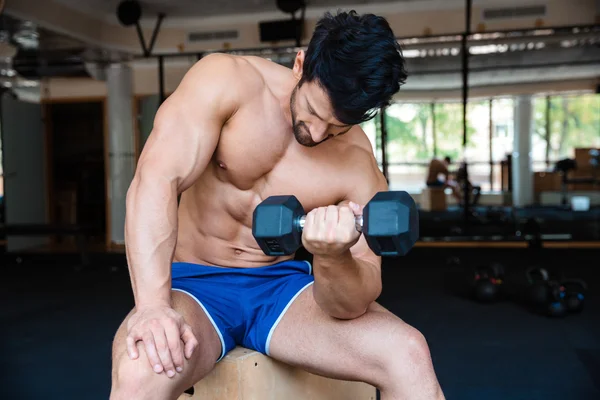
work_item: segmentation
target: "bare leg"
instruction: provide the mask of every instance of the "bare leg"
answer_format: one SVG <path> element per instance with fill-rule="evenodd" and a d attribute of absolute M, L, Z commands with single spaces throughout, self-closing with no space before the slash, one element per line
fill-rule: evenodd
<path fill-rule="evenodd" d="M 380 389 L 382 400 L 419 399 L 445 399 L 434 371 L 427 343 L 422 334 L 376 303 L 372 304 L 366 314 L 354 320 L 337 320 L 325 314 L 315 302 L 311 287 L 303 292 L 290 307 L 275 330 L 270 345 L 270 354 L 273 358 L 316 374 L 336 379 L 359 381 L 368 383 Z"/>
<path fill-rule="evenodd" d="M 191 359 L 184 361 L 183 371 L 170 378 L 163 372 L 158 374 L 153 371 L 148 360 L 142 343 L 138 341 L 139 359 L 131 360 L 127 354 L 126 339 L 126 327 L 127 321 L 133 310 L 123 322 L 116 333 L 113 345 L 113 359 L 111 400 L 132 399 L 175 399 L 185 391 L 210 372 L 221 354 L 221 343 L 214 328 L 200 306 L 189 295 L 179 292 L 172 292 L 172 300 L 173 308 L 180 313 L 191 327 L 199 343 Z"/>

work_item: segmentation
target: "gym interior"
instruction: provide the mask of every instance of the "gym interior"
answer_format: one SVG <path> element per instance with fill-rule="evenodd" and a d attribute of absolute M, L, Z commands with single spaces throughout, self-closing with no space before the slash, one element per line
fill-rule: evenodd
<path fill-rule="evenodd" d="M 423 333 L 428 342 L 437 376 L 447 399 L 600 399 L 600 384 L 600 102 L 600 0 L 429 0 L 193 1 L 0 0 L 0 233 L 2 357 L 1 391 L 3 399 L 107 399 L 111 388 L 111 345 L 117 328 L 134 304 L 127 262 L 124 227 L 126 194 L 158 110 L 193 65 L 211 53 L 258 56 L 291 68 L 297 51 L 306 48 L 317 20 L 327 11 L 342 9 L 385 16 L 406 58 L 408 78 L 389 106 L 378 110 L 374 118 L 361 124 L 391 191 L 408 191 L 418 210 L 418 240 L 405 256 L 383 256 L 380 304 Z M 276 390 L 299 375 L 281 372 L 277 364 L 267 380 L 257 380 L 252 393 L 202 399 L 378 399 L 376 387 L 364 397 L 359 389 L 343 395 L 316 380 L 312 388 L 284 395 Z M 446 178 L 454 187 L 427 185 L 432 162 L 448 159 Z M 312 255 L 301 248 L 295 258 L 311 260 Z M 180 398 L 200 398 L 198 387 Z"/>

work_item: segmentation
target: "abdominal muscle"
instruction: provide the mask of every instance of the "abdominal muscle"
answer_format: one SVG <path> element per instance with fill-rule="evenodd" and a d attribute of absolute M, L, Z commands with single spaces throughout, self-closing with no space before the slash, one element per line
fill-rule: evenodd
<path fill-rule="evenodd" d="M 269 256 L 263 253 L 252 234 L 252 215 L 255 207 L 263 200 L 256 190 L 241 190 L 229 183 L 220 181 L 212 173 L 205 174 L 194 186 L 182 194 L 178 212 L 178 231 L 177 242 L 173 262 L 185 262 L 222 267 L 247 268 L 259 267 L 272 264 L 293 258 L 293 255 L 279 257 Z"/>

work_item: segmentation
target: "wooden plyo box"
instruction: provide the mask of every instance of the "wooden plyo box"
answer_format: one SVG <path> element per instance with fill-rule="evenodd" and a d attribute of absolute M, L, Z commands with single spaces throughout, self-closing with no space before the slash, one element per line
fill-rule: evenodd
<path fill-rule="evenodd" d="M 376 400 L 376 388 L 365 383 L 334 380 L 315 375 L 279 362 L 253 350 L 238 347 L 230 352 L 222 359 L 211 373 L 194 386 L 194 395 L 182 394 L 178 400 L 327 400 Z"/>
<path fill-rule="evenodd" d="M 427 211 L 446 211 L 447 207 L 446 196 L 444 188 L 430 188 L 428 187 L 422 190 L 420 205 L 422 210 Z"/>

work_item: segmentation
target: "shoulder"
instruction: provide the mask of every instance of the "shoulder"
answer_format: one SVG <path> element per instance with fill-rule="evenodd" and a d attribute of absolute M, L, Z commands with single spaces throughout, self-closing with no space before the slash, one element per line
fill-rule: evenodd
<path fill-rule="evenodd" d="M 205 56 L 190 68 L 180 85 L 186 91 L 190 90 L 202 94 L 221 93 L 223 98 L 228 98 L 232 100 L 244 100 L 256 95 L 259 91 L 264 90 L 265 84 L 261 74 L 256 69 L 245 57 L 238 56 L 221 53 L 212 53 Z"/>

